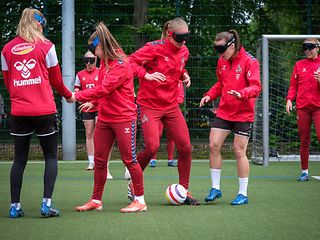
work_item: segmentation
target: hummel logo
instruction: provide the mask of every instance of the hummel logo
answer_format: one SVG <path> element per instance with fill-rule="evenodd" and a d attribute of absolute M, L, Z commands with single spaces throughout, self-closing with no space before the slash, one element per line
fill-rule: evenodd
<path fill-rule="evenodd" d="M 123 133 L 127 134 L 130 133 L 130 128 L 125 128 L 125 132 Z"/>
<path fill-rule="evenodd" d="M 166 56 L 165 55 L 164 60 L 168 62 L 169 60 L 170 59 Z"/>

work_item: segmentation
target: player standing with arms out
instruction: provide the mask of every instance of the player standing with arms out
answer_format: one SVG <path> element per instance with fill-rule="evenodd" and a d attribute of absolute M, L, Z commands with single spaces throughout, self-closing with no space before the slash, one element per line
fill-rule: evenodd
<path fill-rule="evenodd" d="M 98 108 L 91 104 L 87 107 L 86 103 L 79 107 L 81 114 L 82 121 L 85 127 L 86 141 L 86 146 L 88 158 L 88 166 L 85 170 L 94 170 L 94 144 L 93 139 L 94 133 L 95 123 L 97 119 Z M 95 87 L 98 83 L 99 70 L 96 66 L 96 57 L 89 51 L 85 53 L 83 58 L 86 68 L 80 71 L 76 74 L 75 87 L 73 88 L 77 91 Z M 107 179 L 114 179 L 110 173 L 109 168 L 109 164 L 108 166 Z M 110 159 L 111 151 L 108 158 L 108 165 Z"/>
<path fill-rule="evenodd" d="M 127 213 L 147 211 L 147 206 L 144 199 L 143 175 L 141 168 L 136 158 L 136 143 L 135 139 L 136 131 L 136 106 L 134 102 L 134 89 L 133 76 L 130 65 L 120 46 L 111 34 L 105 25 L 102 22 L 97 25 L 96 30 L 90 37 L 89 42 L 89 49 L 97 56 L 101 59 L 99 74 L 100 84 L 94 88 L 79 91 L 74 94 L 74 99 L 82 102 L 86 102 L 98 99 L 99 109 L 97 122 L 94 137 L 94 145 L 95 149 L 94 158 L 95 165 L 94 170 L 94 187 L 92 197 L 87 203 L 82 206 L 76 207 L 76 211 L 102 210 L 102 202 L 101 202 L 107 175 L 108 157 L 116 137 L 121 156 L 124 163 L 128 169 L 137 194 L 133 202 L 127 207 L 121 209 L 121 212 Z"/>
<path fill-rule="evenodd" d="M 300 181 L 308 181 L 309 177 L 308 168 L 311 127 L 313 121 L 316 129 L 316 133 L 319 144 L 320 142 L 320 58 L 318 53 L 320 45 L 319 40 L 315 38 L 306 38 L 303 43 L 303 49 L 307 59 L 300 60 L 295 64 L 291 78 L 287 97 L 286 108 L 287 113 L 290 115 L 292 108 L 292 103 L 296 98 L 297 120 L 298 130 L 300 142 L 301 176 L 297 179 Z"/>
<path fill-rule="evenodd" d="M 148 43 L 129 57 L 131 65 L 135 75 L 139 78 L 139 87 L 137 97 L 137 102 L 140 106 L 140 122 L 141 120 L 145 147 L 138 155 L 138 160 L 143 170 L 147 167 L 152 157 L 157 151 L 160 145 L 159 132 L 159 125 L 161 121 L 168 132 L 174 141 L 178 150 L 178 161 L 179 183 L 188 191 L 189 184 L 192 155 L 191 153 L 192 149 L 187 124 L 179 108 L 177 99 L 178 93 L 178 82 L 181 77 L 187 84 L 191 81 L 185 69 L 185 65 L 188 59 L 189 52 L 185 44 L 190 34 L 188 26 L 184 20 L 180 18 L 176 18 L 168 22 L 167 38 Z M 198 205 L 201 203 L 194 199 L 189 192 L 185 204 L 190 205 Z M 131 200 L 136 190 L 129 182 L 128 196 Z"/>
<path fill-rule="evenodd" d="M 222 163 L 221 148 L 225 140 L 232 130 L 234 134 L 234 151 L 237 162 L 238 175 L 239 179 L 239 191 L 237 196 L 231 203 L 231 205 L 240 205 L 248 203 L 247 190 L 249 175 L 249 162 L 247 158 L 246 153 L 248 143 L 254 118 L 254 108 L 256 100 L 261 90 L 259 65 L 258 61 L 249 54 L 241 45 L 238 33 L 234 29 L 227 32 L 217 33 L 214 44 L 214 48 L 220 55 L 216 71 L 218 80 L 210 90 L 203 97 L 200 102 L 200 107 L 216 98 L 221 97 L 220 102 L 215 119 L 213 121 L 210 132 L 210 168 L 212 187 L 209 194 L 205 199 L 206 202 L 210 202 L 222 196 L 220 188 L 220 180 Z"/>
<path fill-rule="evenodd" d="M 53 192 L 58 169 L 57 160 L 58 133 L 56 114 L 56 107 L 51 86 L 55 88 L 59 94 L 68 99 L 72 97 L 72 93 L 64 86 L 56 53 L 54 44 L 44 37 L 43 32 L 46 22 L 46 20 L 40 11 L 31 8 L 27 8 L 23 10 L 21 18 L 17 28 L 16 37 L 5 45 L 1 53 L 2 71 L 4 78 L 5 85 L 10 95 L 11 105 L 11 133 L 14 137 L 14 159 L 10 175 L 11 203 L 9 217 L 16 218 L 24 216 L 20 201 L 20 197 L 23 175 L 28 158 L 30 142 L 33 133 L 35 132 L 38 137 L 45 158 L 44 187 L 43 200 L 40 212 L 42 216 L 47 217 L 59 216 L 59 210 L 53 208 L 51 199 Z"/>

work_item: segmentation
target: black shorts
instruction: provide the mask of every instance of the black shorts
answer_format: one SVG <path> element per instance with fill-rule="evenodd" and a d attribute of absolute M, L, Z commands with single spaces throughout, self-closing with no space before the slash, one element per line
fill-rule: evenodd
<path fill-rule="evenodd" d="M 57 115 L 55 114 L 49 114 L 51 115 L 31 116 L 11 116 L 10 127 L 10 133 L 11 135 L 20 136 L 25 136 L 33 134 L 35 132 L 37 136 L 46 136 L 51 135 L 59 131 L 58 126 Z"/>
<path fill-rule="evenodd" d="M 81 115 L 82 121 L 93 120 L 95 120 L 96 116 L 97 118 L 97 113 L 99 112 L 81 112 Z"/>
<path fill-rule="evenodd" d="M 227 130 L 231 131 L 236 135 L 244 136 L 249 138 L 251 134 L 252 128 L 252 123 L 250 122 L 237 122 L 229 121 L 222 119 L 218 117 L 215 117 L 212 123 L 212 128 Z"/>

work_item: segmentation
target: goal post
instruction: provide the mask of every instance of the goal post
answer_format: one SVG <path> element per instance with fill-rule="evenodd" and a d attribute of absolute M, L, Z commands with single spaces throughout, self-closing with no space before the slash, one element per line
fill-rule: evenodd
<path fill-rule="evenodd" d="M 262 166 L 269 166 L 270 152 L 270 114 L 272 114 L 270 110 L 270 80 L 270 43 L 277 41 L 284 41 L 286 42 L 299 41 L 299 45 L 301 50 L 301 44 L 304 39 L 313 37 L 314 38 L 320 38 L 320 35 L 262 35 L 262 99 L 260 103 L 260 97 L 259 100 L 260 108 L 262 108 L 262 112 L 258 112 L 255 114 L 259 116 L 255 119 L 259 122 L 258 118 L 260 117 L 262 121 L 261 127 L 262 127 L 262 136 L 260 136 L 262 139 L 262 158 Z M 253 139 L 253 157 L 258 157 L 255 154 L 255 143 Z M 281 59 L 278 59 L 278 62 L 275 64 L 277 67 L 281 65 Z M 284 81 L 289 81 L 290 77 L 287 73 Z M 274 114 L 283 114 L 281 106 L 279 111 Z M 291 69 L 286 68 L 286 71 L 291 72 L 293 71 L 293 65 Z M 283 48 L 290 47 L 288 44 L 283 44 Z M 256 129 L 261 131 L 259 124 L 256 127 Z M 282 95 L 284 90 L 284 85 L 282 85 Z M 257 132 L 254 132 L 255 138 L 257 138 Z M 284 157 L 291 153 L 284 153 Z M 274 57 L 279 57 L 275 52 Z M 285 112 L 285 104 L 283 107 Z M 282 101 L 285 102 L 285 97 Z M 288 58 L 290 56 L 283 56 Z M 285 128 L 285 122 L 283 126 Z"/>

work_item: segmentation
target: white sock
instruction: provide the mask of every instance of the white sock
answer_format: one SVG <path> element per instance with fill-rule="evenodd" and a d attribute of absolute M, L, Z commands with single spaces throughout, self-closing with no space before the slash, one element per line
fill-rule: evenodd
<path fill-rule="evenodd" d="M 99 204 L 101 203 L 101 200 L 98 200 L 92 199 L 92 202 Z"/>
<path fill-rule="evenodd" d="M 247 177 L 245 178 L 239 178 L 239 191 L 238 193 L 243 195 L 246 196 L 247 196 L 247 192 L 248 180 L 249 178 Z"/>
<path fill-rule="evenodd" d="M 94 162 L 94 155 L 88 155 L 88 158 L 89 164 L 93 164 Z"/>
<path fill-rule="evenodd" d="M 144 195 L 140 196 L 135 196 L 135 200 L 136 200 L 141 204 L 145 204 Z"/>
<path fill-rule="evenodd" d="M 308 169 L 304 170 L 302 170 L 302 173 L 304 173 L 308 174 Z"/>
<path fill-rule="evenodd" d="M 18 211 L 21 207 L 21 203 L 20 202 L 18 203 L 11 203 L 10 207 L 14 206 Z"/>
<path fill-rule="evenodd" d="M 43 198 L 43 201 L 41 202 L 45 202 L 47 206 L 51 206 L 51 198 Z"/>
<path fill-rule="evenodd" d="M 221 169 L 212 169 L 210 168 L 211 179 L 212 183 L 212 188 L 214 188 L 218 190 L 220 190 L 220 181 L 221 173 Z"/>

